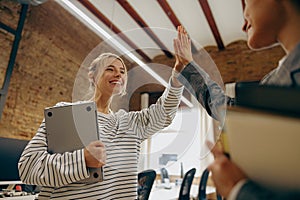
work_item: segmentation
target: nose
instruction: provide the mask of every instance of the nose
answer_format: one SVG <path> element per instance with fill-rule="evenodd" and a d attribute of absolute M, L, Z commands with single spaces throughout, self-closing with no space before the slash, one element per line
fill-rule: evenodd
<path fill-rule="evenodd" d="M 115 72 L 114 76 L 117 77 L 121 77 L 121 71 L 119 70 L 115 70 Z"/>
<path fill-rule="evenodd" d="M 244 11 L 243 10 L 244 20 L 244 24 L 242 28 L 242 31 L 246 32 L 247 31 L 248 23 L 247 17 L 248 15 L 248 9 L 247 4 L 245 4 Z"/>

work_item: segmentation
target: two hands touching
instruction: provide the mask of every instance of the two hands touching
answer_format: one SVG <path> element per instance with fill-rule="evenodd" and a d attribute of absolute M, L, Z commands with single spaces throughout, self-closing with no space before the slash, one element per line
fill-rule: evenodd
<path fill-rule="evenodd" d="M 177 74 L 181 72 L 187 64 L 193 61 L 191 47 L 191 41 L 187 34 L 186 30 L 181 26 L 178 26 L 177 31 L 177 39 L 176 37 L 173 41 L 173 43 L 175 54 L 175 62 L 173 70 L 173 73 Z M 175 74 L 175 77 L 173 76 L 172 81 L 173 82 L 175 86 L 181 86 L 181 83 L 175 78 L 177 76 Z"/>
<path fill-rule="evenodd" d="M 191 48 L 191 41 L 186 31 L 182 26 L 178 26 L 177 29 L 177 39 L 176 37 L 173 41 L 173 43 L 175 54 L 175 61 L 174 70 L 178 72 L 181 72 L 185 66 L 193 60 Z"/>

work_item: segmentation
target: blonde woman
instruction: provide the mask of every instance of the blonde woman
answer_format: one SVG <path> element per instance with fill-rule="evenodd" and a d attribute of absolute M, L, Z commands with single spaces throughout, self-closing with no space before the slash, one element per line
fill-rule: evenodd
<path fill-rule="evenodd" d="M 109 53 L 103 53 L 90 64 L 88 75 L 93 93 L 92 101 L 96 102 L 98 113 L 99 130 L 101 141 L 95 141 L 89 144 L 86 148 L 77 150 L 73 152 L 66 152 L 62 154 L 48 154 L 47 149 L 46 130 L 44 121 L 41 125 L 36 134 L 25 149 L 19 161 L 19 170 L 21 179 L 24 183 L 43 186 L 38 199 L 130 199 L 137 199 L 137 173 L 138 159 L 140 151 L 140 144 L 147 138 L 170 124 L 176 113 L 180 100 L 182 94 L 183 88 L 174 75 L 170 78 L 169 85 L 157 102 L 149 107 L 140 111 L 128 112 L 121 110 L 114 113 L 110 109 L 111 100 L 114 95 L 121 95 L 125 93 L 127 81 L 127 70 L 123 61 L 119 56 Z M 82 171 L 87 174 L 87 167 L 103 167 L 104 175 L 104 180 L 100 182 L 85 184 L 76 182 L 81 180 L 78 172 Z"/>

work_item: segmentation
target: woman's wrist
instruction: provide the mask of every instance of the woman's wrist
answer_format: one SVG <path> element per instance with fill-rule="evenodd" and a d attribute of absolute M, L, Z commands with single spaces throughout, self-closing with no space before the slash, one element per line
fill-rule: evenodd
<path fill-rule="evenodd" d="M 175 87 L 181 87 L 182 85 L 180 81 L 179 82 L 178 78 L 180 75 L 180 73 L 173 68 L 171 78 L 171 85 Z"/>
<path fill-rule="evenodd" d="M 175 70 L 179 73 L 190 63 L 194 60 L 187 61 L 189 60 L 184 61 L 186 62 L 182 62 L 179 64 L 175 64 L 174 68 L 172 69 Z"/>
<path fill-rule="evenodd" d="M 172 74 L 171 76 L 177 78 L 179 77 L 180 73 L 179 71 L 178 71 L 174 68 L 173 67 Z"/>

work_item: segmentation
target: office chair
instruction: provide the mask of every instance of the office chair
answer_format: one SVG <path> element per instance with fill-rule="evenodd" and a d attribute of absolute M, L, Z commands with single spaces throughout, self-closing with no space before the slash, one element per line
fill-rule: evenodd
<path fill-rule="evenodd" d="M 185 173 L 180 189 L 179 196 L 178 200 L 189 200 L 190 198 L 190 191 L 191 187 L 194 177 L 196 170 L 197 169 L 193 168 L 191 169 Z"/>
<path fill-rule="evenodd" d="M 161 182 L 164 183 L 165 183 L 165 179 L 169 179 L 169 177 L 168 172 L 166 168 L 162 168 L 160 169 L 161 173 Z"/>
<path fill-rule="evenodd" d="M 156 177 L 156 173 L 154 170 L 150 169 L 149 170 L 145 170 L 139 173 L 138 174 L 138 200 L 148 200 L 153 184 Z"/>
<path fill-rule="evenodd" d="M 198 200 L 207 200 L 206 197 L 206 187 L 209 174 L 209 173 L 208 169 L 205 169 L 202 174 L 201 177 L 200 183 L 199 186 L 198 196 Z M 217 200 L 222 200 L 222 198 L 217 192 Z"/>

